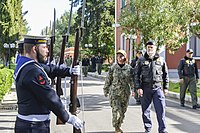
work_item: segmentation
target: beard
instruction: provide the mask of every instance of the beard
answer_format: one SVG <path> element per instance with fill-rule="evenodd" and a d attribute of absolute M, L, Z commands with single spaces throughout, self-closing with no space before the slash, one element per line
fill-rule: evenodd
<path fill-rule="evenodd" d="M 150 59 L 153 59 L 154 55 L 155 57 L 155 52 L 151 51 L 147 51 L 147 53 Z"/>
<path fill-rule="evenodd" d="M 42 55 L 38 50 L 37 53 L 37 59 L 39 63 L 44 63 L 44 65 L 47 61 L 47 57 Z"/>

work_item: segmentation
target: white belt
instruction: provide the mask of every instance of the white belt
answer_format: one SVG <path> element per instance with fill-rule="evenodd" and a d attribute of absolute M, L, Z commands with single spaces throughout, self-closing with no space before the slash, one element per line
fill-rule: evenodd
<path fill-rule="evenodd" d="M 33 121 L 37 122 L 49 120 L 50 118 L 50 114 L 44 115 L 24 115 L 18 114 L 17 117 L 24 120 L 29 121 Z"/>

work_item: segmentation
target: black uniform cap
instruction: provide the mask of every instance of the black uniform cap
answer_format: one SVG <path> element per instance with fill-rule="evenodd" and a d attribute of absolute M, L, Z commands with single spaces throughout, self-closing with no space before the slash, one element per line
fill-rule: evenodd
<path fill-rule="evenodd" d="M 47 42 L 47 37 L 45 36 L 36 36 L 28 35 L 24 35 L 24 43 L 32 44 L 36 44 L 34 45 L 39 44 L 46 44 Z"/>
<path fill-rule="evenodd" d="M 189 53 L 193 53 L 193 50 L 191 49 L 189 49 L 185 52 Z"/>
<path fill-rule="evenodd" d="M 155 43 L 151 41 L 150 41 L 146 43 L 145 46 L 150 45 L 155 45 Z"/>

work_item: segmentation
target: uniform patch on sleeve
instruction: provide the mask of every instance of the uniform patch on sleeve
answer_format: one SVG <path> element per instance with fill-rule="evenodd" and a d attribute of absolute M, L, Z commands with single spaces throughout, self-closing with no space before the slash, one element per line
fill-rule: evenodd
<path fill-rule="evenodd" d="M 39 75 L 38 80 L 41 85 L 43 85 L 47 82 L 46 81 L 42 75 Z"/>

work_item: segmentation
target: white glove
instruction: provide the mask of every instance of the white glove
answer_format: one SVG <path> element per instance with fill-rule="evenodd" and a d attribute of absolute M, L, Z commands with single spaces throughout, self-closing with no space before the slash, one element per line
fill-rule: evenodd
<path fill-rule="evenodd" d="M 70 68 L 70 74 L 76 75 L 80 75 L 80 67 L 81 66 L 77 65 L 75 66 L 73 67 L 75 68 Z"/>
<path fill-rule="evenodd" d="M 83 128 L 83 123 L 77 116 L 73 115 L 70 113 L 69 114 L 69 118 L 67 122 L 67 123 L 71 124 L 77 129 Z"/>
<path fill-rule="evenodd" d="M 62 68 L 66 68 L 67 67 L 64 63 L 59 66 Z"/>

